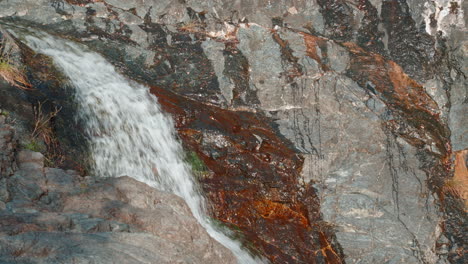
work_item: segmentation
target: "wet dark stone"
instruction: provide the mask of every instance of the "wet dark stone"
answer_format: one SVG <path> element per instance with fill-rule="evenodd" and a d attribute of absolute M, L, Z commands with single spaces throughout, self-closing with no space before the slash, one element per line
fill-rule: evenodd
<path fill-rule="evenodd" d="M 235 106 L 249 105 L 250 107 L 254 107 L 260 103 L 255 93 L 250 87 L 250 82 L 249 63 L 247 59 L 237 47 L 233 44 L 226 44 L 226 47 L 223 53 L 225 60 L 225 66 L 223 74 L 231 79 L 234 84 L 233 94 L 233 98 L 231 104 Z"/>
<path fill-rule="evenodd" d="M 438 59 L 438 53 L 435 47 L 435 40 L 425 32 L 419 29 L 412 18 L 408 5 L 405 0 L 387 0 L 382 2 L 382 20 L 388 35 L 388 48 L 390 52 L 390 58 L 396 61 L 409 75 L 417 80 L 424 80 L 429 79 L 433 76 L 434 66 Z"/>
<path fill-rule="evenodd" d="M 382 40 L 385 35 L 378 27 L 380 20 L 376 7 L 373 6 L 370 1 L 366 0 L 360 0 L 358 6 L 360 10 L 364 11 L 365 14 L 361 22 L 361 25 L 357 32 L 357 44 L 371 51 L 377 52 L 381 54 L 386 54 Z"/>
<path fill-rule="evenodd" d="M 276 26 L 283 27 L 283 23 L 284 23 L 282 18 L 280 17 L 276 17 L 272 18 L 272 27 L 274 28 Z"/>
<path fill-rule="evenodd" d="M 265 117 L 248 112 L 230 111 L 182 97 L 160 88 L 152 87 L 151 92 L 157 96 L 164 110 L 172 114 L 176 121 L 176 126 L 186 147 L 196 152 L 211 173 L 199 180 L 211 204 L 214 217 L 234 230 L 239 230 L 237 234 L 252 252 L 265 256 L 273 263 L 341 263 L 343 256 L 331 231 L 324 228 L 319 211 L 319 204 L 313 188 L 308 189 L 309 196 L 304 194 L 299 183 L 299 174 L 302 168 L 303 157 L 298 156 L 285 140 L 277 136 Z"/>
<path fill-rule="evenodd" d="M 325 21 L 325 27 L 327 36 L 333 39 L 341 41 L 350 41 L 353 37 L 353 12 L 351 8 L 347 5 L 345 1 L 341 0 L 317 0 L 320 7 L 320 11 L 322 14 Z"/>

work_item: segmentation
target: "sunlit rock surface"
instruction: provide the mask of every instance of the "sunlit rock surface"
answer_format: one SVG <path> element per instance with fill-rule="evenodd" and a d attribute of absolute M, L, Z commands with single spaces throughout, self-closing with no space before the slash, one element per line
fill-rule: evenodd
<path fill-rule="evenodd" d="M 328 0 L 306 1 L 145 1 L 101 0 L 36 1 L 2 0 L 0 4 L 1 27 L 18 31 L 20 27 L 42 30 L 86 44 L 92 49 L 101 53 L 129 77 L 148 85 L 167 111 L 174 116 L 180 136 L 187 149 L 196 153 L 207 167 L 199 181 L 212 203 L 213 217 L 230 227 L 252 252 L 266 256 L 272 263 L 466 263 L 466 181 L 467 117 L 465 4 L 458 1 L 340 1 Z M 63 149 L 86 153 L 75 142 L 80 142 L 80 130 L 66 122 L 75 110 L 67 97 L 60 97 L 68 91 L 39 72 L 55 72 L 45 63 L 35 63 L 38 55 L 29 54 L 21 59 L 27 66 L 31 80 L 41 93 L 15 90 L 2 81 L 0 107 L 17 113 L 26 124 L 33 121 L 27 104 L 52 98 L 52 103 L 68 110 L 58 115 L 57 131 Z M 80 167 L 65 161 L 64 167 L 77 169 L 86 166 L 85 158 L 79 158 Z M 10 158 L 2 155 L 1 163 Z M 13 169 L 2 167 L 2 172 Z"/>

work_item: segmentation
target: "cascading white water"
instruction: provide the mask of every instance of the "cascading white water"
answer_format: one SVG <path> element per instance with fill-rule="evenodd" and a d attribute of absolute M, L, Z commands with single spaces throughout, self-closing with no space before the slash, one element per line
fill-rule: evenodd
<path fill-rule="evenodd" d="M 94 163 L 94 171 L 96 175 L 108 177 L 116 177 L 126 175 L 134 178 L 156 188 L 172 192 L 183 198 L 196 218 L 212 237 L 229 249 L 235 254 L 239 263 L 258 263 L 263 261 L 251 256 L 241 248 L 240 244 L 216 229 L 206 217 L 205 202 L 202 196 L 197 189 L 189 168 L 183 161 L 183 149 L 177 139 L 173 123 L 170 117 L 162 112 L 155 96 L 149 93 L 149 89 L 125 78 L 115 71 L 114 67 L 99 54 L 89 51 L 81 45 L 42 34 L 38 37 L 26 35 L 25 40 L 37 52 L 50 56 L 56 64 L 70 80 L 75 89 L 75 97 L 79 107 L 79 118 L 85 121 L 85 131 L 90 139 L 90 147 Z"/>

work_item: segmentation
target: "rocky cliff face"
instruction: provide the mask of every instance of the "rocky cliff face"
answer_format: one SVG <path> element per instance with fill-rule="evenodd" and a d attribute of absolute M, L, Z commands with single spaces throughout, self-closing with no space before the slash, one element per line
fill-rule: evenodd
<path fill-rule="evenodd" d="M 51 121 L 57 140 L 45 147 L 46 153 L 63 168 L 86 170 L 86 150 L 79 127 L 71 121 L 75 109 L 65 82 L 46 58 L 32 52 L 22 43 L 19 32 L 26 30 L 44 31 L 80 42 L 101 53 L 128 77 L 150 86 L 165 110 L 173 115 L 182 141 L 187 149 L 194 152 L 205 163 L 198 179 L 211 203 L 213 217 L 230 227 L 251 251 L 266 257 L 273 263 L 465 263 L 468 259 L 465 253 L 467 172 L 466 167 L 467 131 L 466 46 L 463 4 L 459 1 L 339 1 L 329 0 L 307 1 L 139 1 L 102 0 L 32 1 L 0 1 L 0 15 L 3 28 L 15 33 L 8 43 L 16 43 L 10 58 L 23 64 L 32 89 L 19 89 L 12 84 L 2 83 L 0 107 L 16 114 L 27 131 L 37 117 L 27 106 L 48 100 L 44 112 L 62 109 Z M 11 159 L 7 154 L 0 162 Z"/>

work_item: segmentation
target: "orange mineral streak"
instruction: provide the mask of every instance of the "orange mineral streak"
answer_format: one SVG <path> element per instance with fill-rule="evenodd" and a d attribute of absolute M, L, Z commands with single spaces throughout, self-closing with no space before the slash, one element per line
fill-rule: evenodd
<path fill-rule="evenodd" d="M 351 68 L 360 71 L 360 73 L 367 77 L 368 81 L 373 83 L 378 91 L 383 93 L 386 92 L 397 102 L 408 108 L 419 108 L 431 113 L 434 114 L 432 111 L 438 108 L 434 100 L 427 94 L 422 86 L 408 76 L 398 64 L 391 60 L 387 60 L 379 54 L 365 51 L 354 43 L 348 42 L 343 44 L 343 46 L 347 47 L 352 55 Z M 391 85 L 391 95 L 388 91 L 390 87 Z"/>
<path fill-rule="evenodd" d="M 386 59 L 382 56 L 378 54 L 365 51 L 354 43 L 347 42 L 340 45 L 347 48 L 350 54 L 350 66 L 348 72 L 348 76 L 358 83 L 362 87 L 366 87 L 370 85 L 378 92 L 377 97 L 381 98 L 396 117 L 394 120 L 390 120 L 387 125 L 397 132 L 411 144 L 419 148 L 427 146 L 431 149 L 433 144 L 438 150 L 432 149 L 433 153 L 442 158 L 450 154 L 450 145 L 448 141 L 448 130 L 436 112 L 438 107 L 435 101 L 427 94 L 422 86 L 403 72 L 402 68 L 394 62 Z M 403 132 L 399 127 L 399 121 L 404 121 L 405 125 L 409 125 L 409 130 Z"/>
<path fill-rule="evenodd" d="M 404 73 L 402 68 L 393 61 L 388 61 L 387 65 L 388 73 L 390 79 L 396 92 L 395 96 L 402 102 L 407 106 L 411 106 L 425 109 L 432 114 L 438 107 L 434 100 L 427 95 L 423 87 Z"/>
<path fill-rule="evenodd" d="M 320 242 L 322 246 L 322 247 L 319 251 L 321 255 L 325 258 L 327 263 L 343 263 L 340 258 L 339 254 L 335 251 L 333 247 L 328 241 L 325 234 L 322 232 L 320 232 Z M 315 253 L 318 254 L 318 252 Z"/>
<path fill-rule="evenodd" d="M 170 91 L 153 86 L 150 92 L 157 96 L 162 108 L 173 116 L 180 137 L 186 147 L 197 153 L 211 173 L 209 177 L 203 177 L 200 182 L 208 201 L 214 218 L 229 226 L 235 227 L 251 249 L 268 258 L 271 263 L 324 263 L 341 263 L 342 257 L 331 257 L 331 252 L 336 252 L 332 245 L 332 228 L 322 232 L 323 222 L 320 217 L 319 201 L 316 195 L 307 195 L 308 199 L 305 203 L 301 195 L 299 179 L 303 161 L 285 141 L 279 137 L 266 118 L 261 115 L 249 112 L 233 111 L 206 104 L 175 94 Z"/>
<path fill-rule="evenodd" d="M 294 210 L 283 204 L 267 200 L 261 201 L 255 201 L 254 204 L 255 208 L 260 216 L 266 219 L 273 219 L 278 220 L 282 222 L 295 222 L 307 227 L 309 223 L 306 217 L 302 214 Z"/>
<path fill-rule="evenodd" d="M 322 62 L 322 56 L 321 47 L 326 47 L 326 44 L 327 40 L 323 38 L 311 35 L 305 33 L 301 33 L 304 37 L 304 38 L 306 45 L 307 50 L 306 51 L 307 56 L 308 56 L 316 61 L 321 65 L 322 69 L 322 70 L 326 71 L 330 70 L 328 66 Z M 320 55 L 319 53 L 320 50 Z"/>
<path fill-rule="evenodd" d="M 465 207 L 465 211 L 468 211 L 468 170 L 466 161 L 468 157 L 468 149 L 460 151 L 456 151 L 454 154 L 455 158 L 454 167 L 454 174 L 453 178 L 445 182 L 444 189 L 447 192 L 449 192 L 463 200 Z"/>

